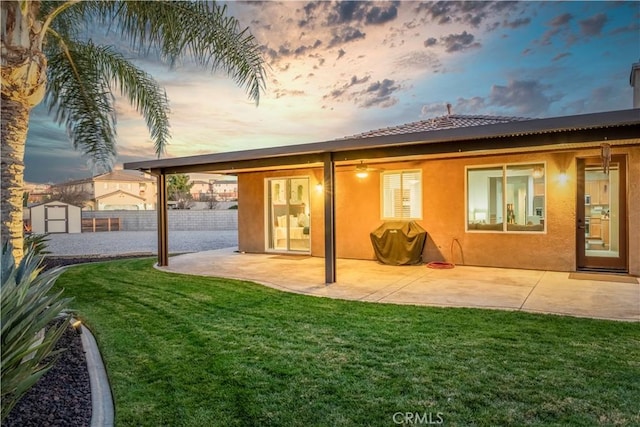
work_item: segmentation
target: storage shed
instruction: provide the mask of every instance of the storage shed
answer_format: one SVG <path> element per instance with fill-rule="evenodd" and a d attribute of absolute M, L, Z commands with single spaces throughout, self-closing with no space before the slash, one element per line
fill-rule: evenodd
<path fill-rule="evenodd" d="M 70 204 L 58 201 L 51 201 L 30 207 L 31 231 L 36 234 L 51 233 L 80 233 L 82 221 L 81 208 Z"/>

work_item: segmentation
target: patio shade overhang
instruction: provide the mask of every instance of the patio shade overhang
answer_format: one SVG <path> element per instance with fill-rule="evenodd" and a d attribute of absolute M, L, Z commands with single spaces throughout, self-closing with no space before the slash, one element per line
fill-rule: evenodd
<path fill-rule="evenodd" d="M 320 142 L 238 151 L 125 163 L 123 168 L 142 170 L 157 174 L 161 171 L 165 174 L 196 172 L 222 172 L 231 174 L 249 170 L 270 170 L 291 167 L 323 167 L 326 157 L 329 152 L 335 162 L 354 162 L 363 159 L 389 159 L 403 157 L 434 155 L 471 155 L 478 153 L 535 149 L 540 150 L 547 146 L 551 149 L 570 148 L 576 144 L 583 148 L 612 140 L 621 140 L 637 144 L 640 139 L 640 108 L 610 112 L 530 120 L 401 134 L 366 137 L 353 137 Z"/>
<path fill-rule="evenodd" d="M 467 156 L 511 152 L 539 151 L 596 147 L 605 142 L 626 145 L 640 144 L 640 109 L 615 111 L 571 116 L 516 121 L 476 126 L 461 127 L 406 133 L 351 137 L 329 141 L 249 150 L 124 163 L 124 168 L 147 171 L 158 177 L 158 263 L 162 266 L 168 266 L 166 174 L 203 172 L 235 174 L 245 171 L 288 169 L 314 167 L 323 168 L 325 195 L 325 258 L 326 283 L 332 283 L 336 281 L 334 176 L 336 165 L 353 163 L 365 159 L 374 161 L 410 159 L 416 157 Z"/>

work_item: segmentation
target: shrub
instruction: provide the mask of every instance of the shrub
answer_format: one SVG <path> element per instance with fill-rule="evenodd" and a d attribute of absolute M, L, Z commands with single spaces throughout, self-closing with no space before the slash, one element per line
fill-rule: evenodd
<path fill-rule="evenodd" d="M 0 293 L 1 307 L 1 397 L 0 420 L 4 419 L 23 394 L 45 374 L 55 361 L 53 349 L 56 343 L 68 325 L 68 314 L 65 310 L 71 299 L 61 297 L 62 290 L 55 292 L 50 292 L 55 282 L 61 273 L 61 269 L 42 271 L 42 258 L 32 246 L 27 247 L 24 257 L 18 265 L 15 264 L 11 246 L 7 244 L 2 248 L 2 273 Z M 66 320 L 55 324 L 51 323 L 58 318 Z"/>

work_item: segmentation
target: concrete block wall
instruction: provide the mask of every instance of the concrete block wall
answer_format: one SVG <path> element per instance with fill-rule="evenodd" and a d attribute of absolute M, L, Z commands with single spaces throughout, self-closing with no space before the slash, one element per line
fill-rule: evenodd
<path fill-rule="evenodd" d="M 170 230 L 183 231 L 214 230 L 237 230 L 237 210 L 168 210 L 168 224 Z M 93 218 L 120 218 L 120 231 L 155 231 L 157 228 L 157 211 L 142 211 L 117 210 L 113 211 L 82 211 L 82 219 Z"/>

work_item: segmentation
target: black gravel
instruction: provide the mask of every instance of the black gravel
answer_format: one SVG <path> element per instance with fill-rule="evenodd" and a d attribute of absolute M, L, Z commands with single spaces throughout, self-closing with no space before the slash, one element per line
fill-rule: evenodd
<path fill-rule="evenodd" d="M 59 355 L 54 365 L 22 398 L 11 411 L 3 425 L 9 427 L 49 427 L 58 426 L 63 427 L 89 426 L 91 422 L 92 407 L 89 375 L 80 335 L 70 325 L 57 344 L 55 349 L 66 349 Z"/>
<path fill-rule="evenodd" d="M 70 325 L 57 344 L 55 349 L 65 349 L 58 356 L 54 365 L 19 401 L 2 424 L 2 427 L 75 427 L 89 426 L 91 422 L 92 407 L 89 375 L 86 364 L 86 359 L 80 336 Z M 139 254 L 119 255 L 60 256 L 44 256 L 43 267 L 47 269 L 74 264 L 105 261 L 130 258 L 137 258 L 151 254 Z"/>

